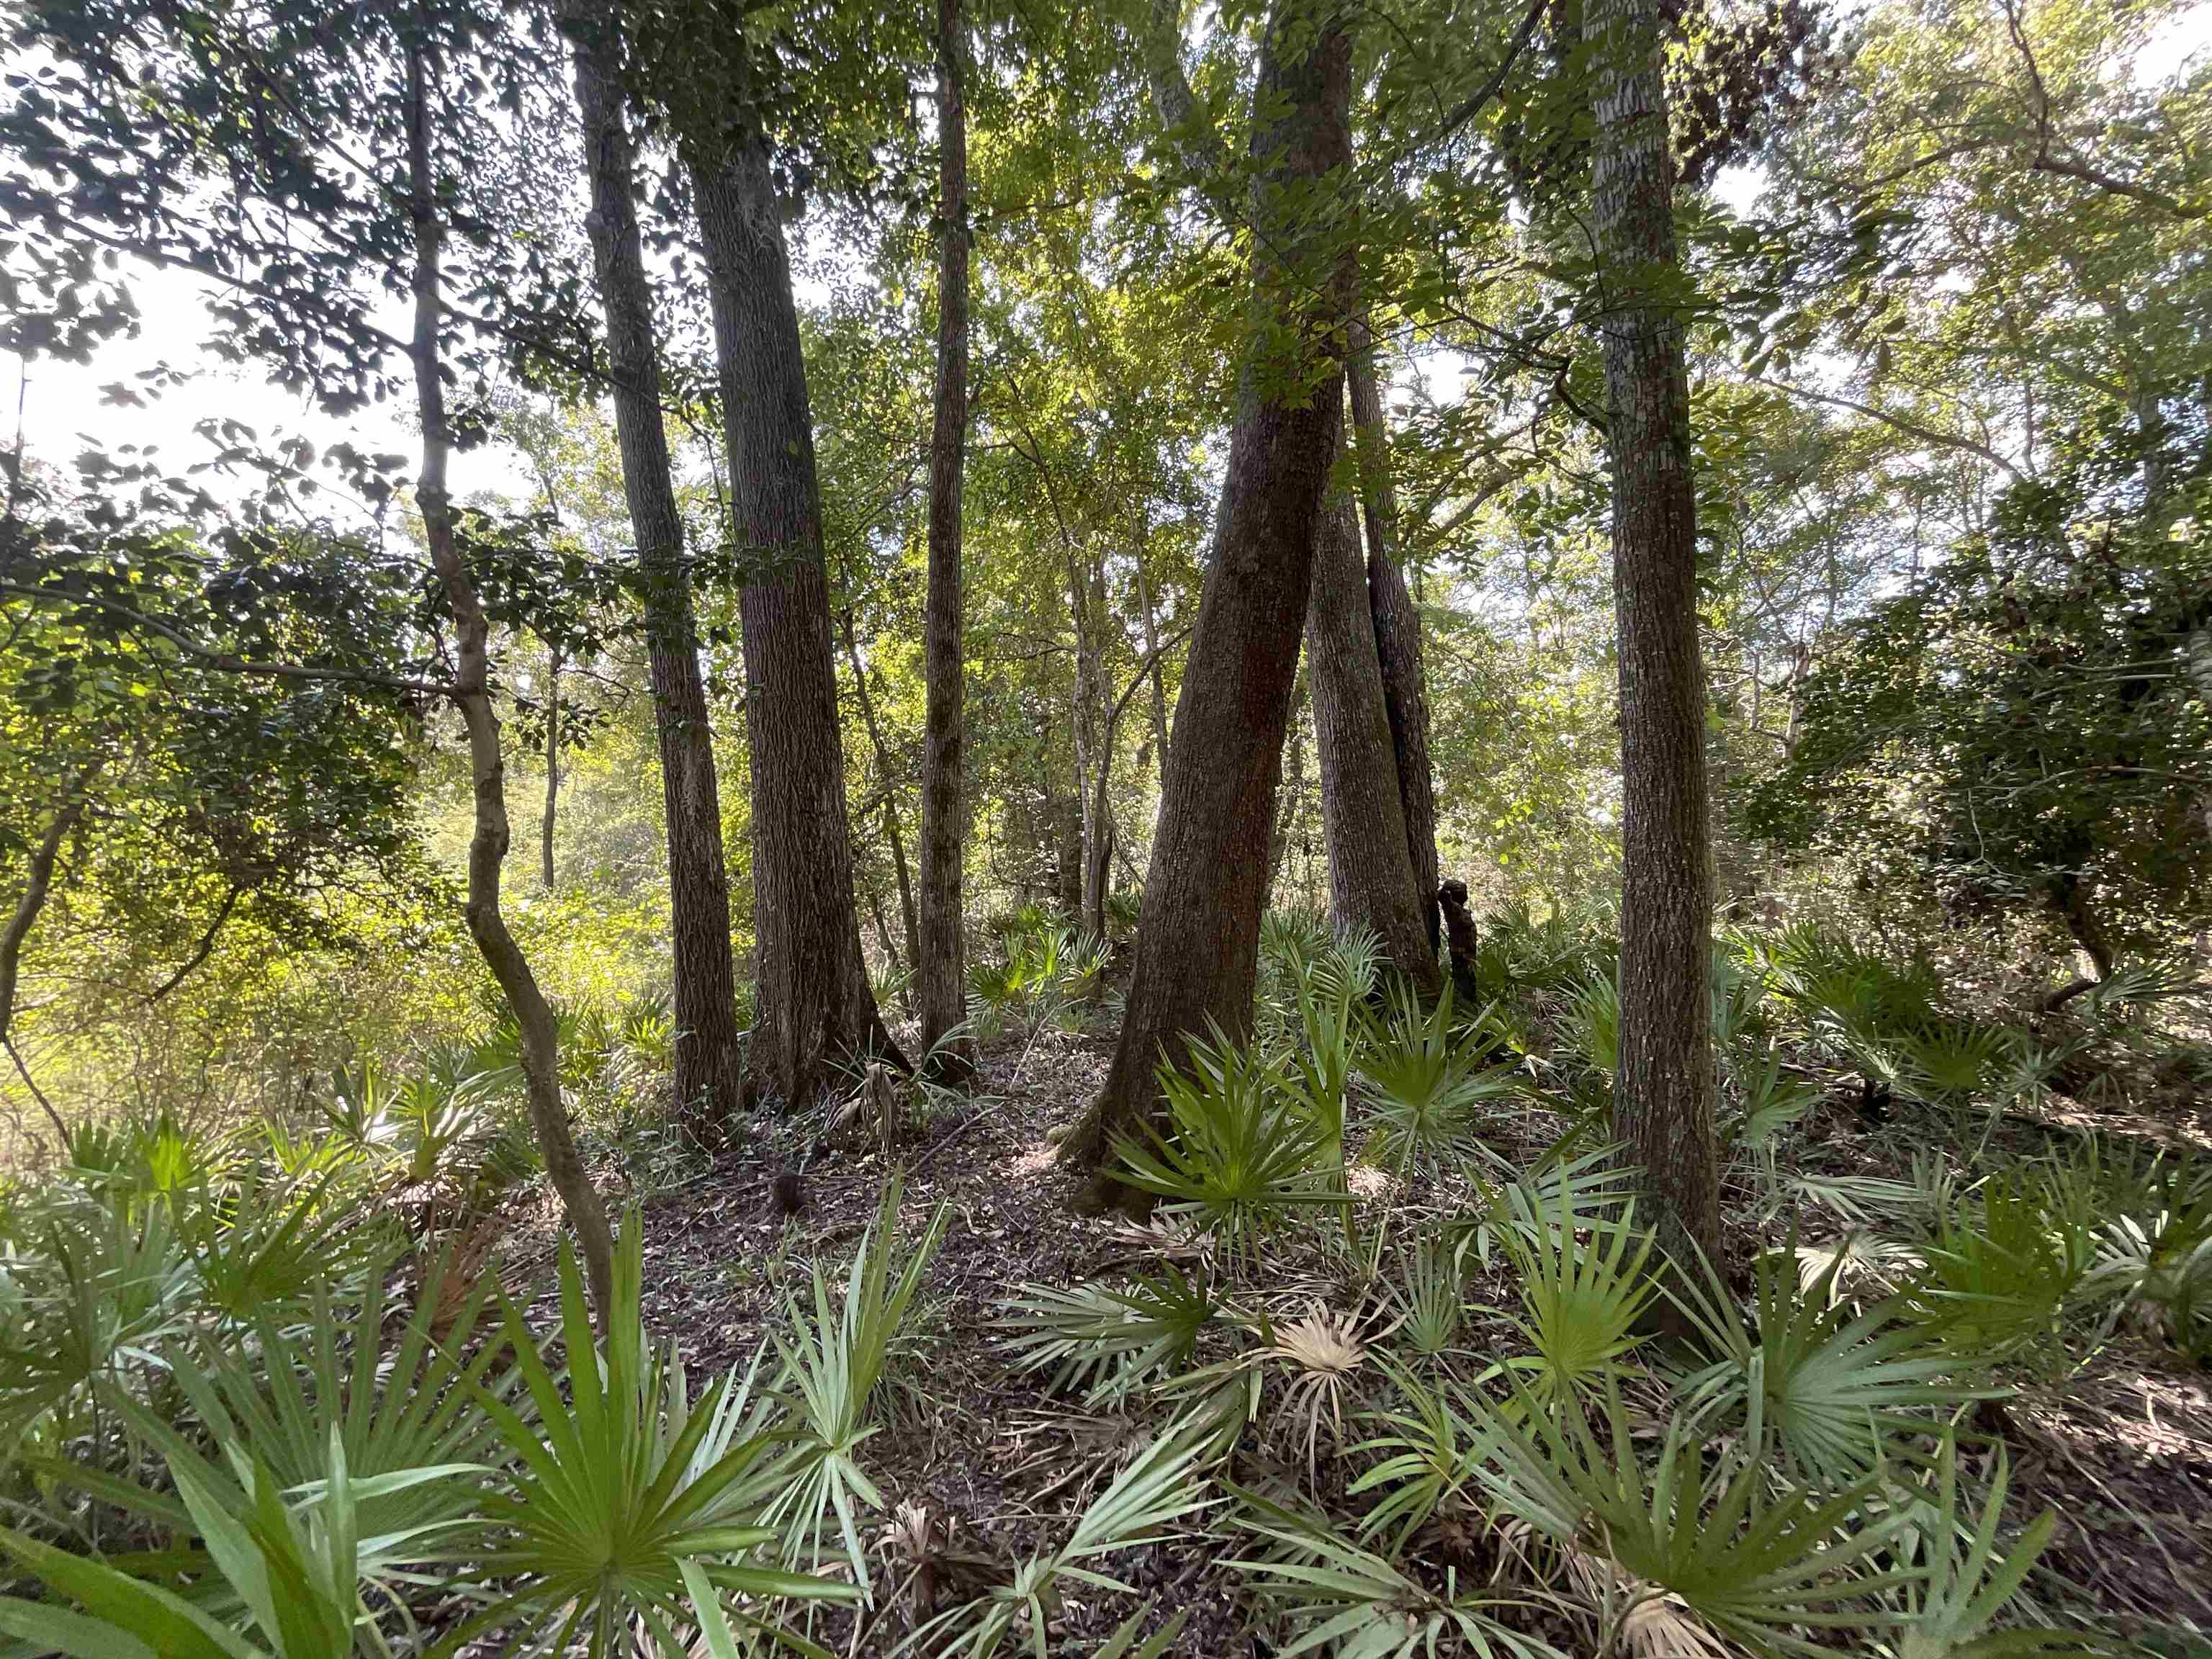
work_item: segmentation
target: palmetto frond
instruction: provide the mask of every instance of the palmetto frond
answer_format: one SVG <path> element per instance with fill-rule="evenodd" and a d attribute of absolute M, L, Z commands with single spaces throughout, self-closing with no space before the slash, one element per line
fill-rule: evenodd
<path fill-rule="evenodd" d="M 1216 1307 L 1203 1283 L 1195 1283 L 1170 1262 L 1158 1274 L 1139 1275 L 1123 1290 L 1093 1282 L 1066 1289 L 1024 1284 L 998 1321 L 1006 1347 L 1020 1371 L 1054 1368 L 1050 1383 L 1054 1389 L 1084 1385 L 1088 1404 L 1117 1396 L 1144 1378 L 1185 1366 Z"/>
<path fill-rule="evenodd" d="M 1832 1295 L 1837 1263 L 1808 1283 L 1799 1273 L 1794 1249 L 1759 1259 L 1753 1330 L 1747 1332 L 1731 1295 L 1709 1277 L 1702 1290 L 1688 1279 L 1675 1300 L 1718 1358 L 1681 1380 L 1683 1396 L 1703 1423 L 1718 1417 L 1742 1432 L 1749 1444 L 1778 1455 L 1785 1473 L 1835 1487 L 1857 1482 L 1881 1465 L 1888 1437 L 1932 1427 L 1920 1408 L 1958 1407 L 1987 1394 L 1955 1379 L 1963 1361 L 1893 1303 L 1881 1304 L 1856 1316 Z"/>

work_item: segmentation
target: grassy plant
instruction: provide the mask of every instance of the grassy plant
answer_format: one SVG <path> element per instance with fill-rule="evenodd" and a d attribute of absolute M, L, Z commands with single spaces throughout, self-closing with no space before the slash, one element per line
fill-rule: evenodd
<path fill-rule="evenodd" d="M 1327 1127 L 1308 1108 L 1287 1097 L 1280 1064 L 1263 1057 L 1255 1044 L 1233 1042 L 1215 1026 L 1212 1041 L 1190 1040 L 1188 1071 L 1163 1066 L 1158 1075 L 1170 1126 L 1165 1136 L 1146 1122 L 1142 1140 L 1123 1137 L 1115 1145 L 1124 1181 L 1164 1200 L 1168 1212 L 1213 1232 L 1231 1255 L 1254 1255 L 1262 1238 L 1293 1208 L 1343 1203 L 1340 1166 L 1332 1173 L 1326 1163 Z"/>
<path fill-rule="evenodd" d="M 813 1270 L 811 1314 L 794 1301 L 789 1310 L 790 1334 L 775 1339 L 782 1364 L 781 1389 L 794 1418 L 790 1446 L 774 1467 L 775 1495 L 765 1512 L 766 1521 L 780 1528 L 785 1560 L 819 1565 L 823 1535 L 834 1522 L 864 1594 L 871 1588 L 858 1516 L 860 1506 L 880 1510 L 884 1500 L 859 1462 L 859 1447 L 875 1432 L 874 1401 L 907 1315 L 943 1236 L 949 1212 L 940 1205 L 902 1267 L 893 1272 L 902 1182 L 896 1176 L 885 1186 L 875 1219 L 862 1238 L 840 1300 L 834 1300 L 819 1264 Z"/>

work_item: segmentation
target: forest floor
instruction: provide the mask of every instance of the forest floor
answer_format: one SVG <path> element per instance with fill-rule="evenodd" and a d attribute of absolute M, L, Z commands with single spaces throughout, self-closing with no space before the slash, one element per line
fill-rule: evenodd
<path fill-rule="evenodd" d="M 842 1654 L 890 1654 L 923 1619 L 1003 1582 L 1018 1562 L 1051 1547 L 1158 1424 L 1096 1413 L 1009 1364 L 1000 1347 L 1002 1304 L 1025 1280 L 1059 1287 L 1142 1265 L 1182 1248 L 1162 1231 L 1071 1213 L 1072 1178 L 1057 1167 L 1048 1133 L 1088 1099 L 1103 1078 L 1111 1037 L 1047 1030 L 987 1051 L 970 1103 L 939 1096 L 906 1144 L 902 1232 L 911 1241 L 941 1202 L 951 1221 L 909 1328 L 911 1346 L 887 1379 L 886 1423 L 862 1457 L 896 1522 L 877 1526 L 877 1609 L 857 1628 L 843 1613 L 817 1620 L 813 1637 Z M 1974 1426 L 2001 1437 L 2011 1459 L 2012 1526 L 2049 1507 L 2057 1531 L 2037 1574 L 2051 1612 L 2133 1639 L 2159 1630 L 2158 1653 L 2212 1656 L 2212 1376 L 2190 1369 L 2148 1334 L 2122 1328 L 2093 1350 L 2003 1382 L 2016 1391 L 1978 1410 Z M 678 1339 L 695 1378 L 749 1364 L 821 1263 L 835 1294 L 878 1203 L 885 1159 L 855 1131 L 854 1146 L 825 1147 L 807 1175 L 805 1208 L 793 1218 L 776 1208 L 758 1156 L 698 1174 L 647 1198 L 645 1311 L 656 1334 Z M 1137 1592 L 1068 1597 L 1049 1642 L 1054 1655 L 1085 1655 L 1144 1603 L 1189 1613 L 1174 1654 L 1224 1659 L 1273 1653 L 1231 1568 L 1235 1540 L 1217 1530 L 1144 1547 L 1101 1564 Z M 1870 1125 L 1847 1090 L 1836 1092 L 1800 1125 L 1794 1147 L 1801 1172 L 1899 1177 L 1935 1143 L 1918 1116 Z M 1347 1305 L 1346 1281 L 1309 1228 L 1270 1253 L 1259 1297 L 1295 1316 L 1316 1299 Z M 2160 1133 L 2154 1125 L 2082 1111 L 2041 1123 L 2008 1118 L 1994 1145 L 2024 1156 L 2091 1122 L 2103 1133 Z M 1565 1122 L 1542 1109 L 1517 1107 L 1499 1119 L 1500 1152 L 1532 1158 Z M 1304 1448 L 1262 1443 L 1239 1456 L 1240 1479 L 1304 1480 Z M 1782 1243 L 1771 1225 L 1761 1234 L 1738 1188 L 1728 1219 L 1740 1253 Z M 1491 1572 L 1497 1558 L 1480 1540 L 1457 1567 Z M 926 1571 L 898 1534 L 927 1533 Z M 1550 1634 L 1570 1653 L 1587 1644 L 1565 1623 Z M 1466 1335 L 1478 1361 L 1487 1334 L 1478 1321 Z M 1324 1460 L 1319 1478 L 1340 1497 L 1343 1480 Z M 1448 1194 L 1398 1194 L 1395 1202 L 1454 1202 Z"/>

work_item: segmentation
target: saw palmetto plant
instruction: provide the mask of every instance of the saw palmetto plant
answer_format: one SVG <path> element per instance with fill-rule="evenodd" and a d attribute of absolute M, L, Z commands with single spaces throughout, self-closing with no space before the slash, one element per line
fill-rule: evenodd
<path fill-rule="evenodd" d="M 902 1182 L 896 1175 L 885 1186 L 874 1220 L 862 1239 L 841 1296 L 834 1297 L 818 1263 L 811 1278 L 811 1308 L 793 1301 L 789 1310 L 790 1334 L 775 1339 L 783 1369 L 779 1390 L 791 1414 L 789 1441 L 767 1480 L 773 1492 L 763 1518 L 781 1529 L 786 1561 L 813 1567 L 821 1562 L 823 1536 L 834 1526 L 843 1543 L 846 1559 L 865 1592 L 871 1587 L 859 1511 L 881 1511 L 884 1501 L 860 1462 L 860 1449 L 876 1431 L 877 1396 L 911 1308 L 944 1235 L 949 1212 L 942 1205 L 933 1212 L 915 1244 L 893 1269 Z"/>
<path fill-rule="evenodd" d="M 1789 1476 L 1833 1487 L 1845 1487 L 1875 1471 L 1894 1437 L 1932 1429 L 1942 1414 L 1987 1395 L 1961 1374 L 1973 1363 L 1972 1352 L 1938 1340 L 1897 1301 L 1884 1301 L 1856 1313 L 1833 1292 L 1839 1259 L 1808 1281 L 1799 1270 L 1793 1233 L 1789 1251 L 1764 1255 L 1755 1265 L 1756 1296 L 1748 1331 L 1733 1297 L 1708 1273 L 1702 1285 L 1685 1275 L 1674 1298 L 1716 1358 L 1684 1376 L 1677 1385 L 1688 1407 L 1707 1425 L 1741 1434 L 1747 1444 L 1776 1456 Z"/>
<path fill-rule="evenodd" d="M 1263 1055 L 1256 1044 L 1235 1042 L 1214 1025 L 1210 1040 L 1190 1040 L 1188 1070 L 1164 1066 L 1157 1073 L 1170 1124 L 1164 1133 L 1145 1122 L 1142 1139 L 1122 1138 L 1116 1143 L 1121 1177 L 1133 1187 L 1161 1199 L 1167 1212 L 1213 1234 L 1226 1255 L 1249 1261 L 1266 1237 L 1297 1209 L 1344 1205 L 1341 1164 L 1329 1165 L 1330 1128 L 1321 1115 L 1293 1096 L 1281 1063 Z"/>
<path fill-rule="evenodd" d="M 1249 1491 L 1231 1487 L 1240 1505 L 1234 1522 L 1267 1552 L 1232 1562 L 1262 1605 L 1287 1626 L 1288 1634 L 1275 1650 L 1284 1655 L 1333 1654 L 1358 1659 L 1415 1659 L 1447 1652 L 1472 1655 L 1477 1659 L 1562 1659 L 1558 1648 L 1508 1620 L 1534 1612 L 1540 1603 L 1479 1583 L 1462 1583 L 1454 1572 L 1436 1586 L 1411 1576 L 1389 1558 L 1334 1533 L 1323 1517 L 1287 1508 Z"/>
<path fill-rule="evenodd" d="M 1055 1389 L 1082 1388 L 1091 1406 L 1120 1396 L 1137 1384 L 1188 1365 L 1200 1336 L 1218 1310 L 1203 1281 L 1194 1281 L 1170 1261 L 1154 1273 L 1137 1275 L 1121 1289 L 1093 1281 L 1066 1289 L 1024 1284 L 1004 1306 L 999 1323 L 1005 1347 L 1018 1370 L 1050 1370 L 1049 1386 Z"/>
<path fill-rule="evenodd" d="M 1814 1656 L 1827 1651 L 1806 1631 L 1891 1631 L 1899 1620 L 1881 1604 L 1911 1575 L 1889 1564 L 1907 1522 L 1899 1516 L 1866 1515 L 1874 1480 L 1838 1492 L 1775 1483 L 1759 1461 L 1737 1459 L 1733 1472 L 1709 1463 L 1702 1433 L 1680 1414 L 1642 1437 L 1616 1385 L 1607 1385 L 1589 1416 L 1579 1410 L 1554 1413 L 1522 1391 L 1518 1410 L 1486 1408 L 1490 1455 L 1477 1472 L 1496 1507 L 1569 1559 L 1575 1552 L 1633 1593 L 1590 1611 L 1610 1619 L 1600 1644 L 1613 1640 L 1633 1608 L 1656 1597 L 1673 1596 L 1705 1626 L 1759 1652 Z"/>
<path fill-rule="evenodd" d="M 1205 1454 L 1206 1425 L 1194 1418 L 1178 1419 L 1148 1443 L 1082 1512 L 1067 1539 L 1056 1547 L 1029 1556 L 1016 1566 L 1008 1582 L 981 1598 L 950 1610 L 915 1631 L 901 1647 L 942 1659 L 988 1659 L 1009 1644 L 1041 1659 L 1049 1652 L 1048 1632 L 1066 1593 L 1074 1589 L 1126 1590 L 1128 1586 L 1103 1570 L 1105 1559 L 1160 1538 L 1209 1506 L 1200 1471 Z"/>
<path fill-rule="evenodd" d="M 560 1256 L 560 1344 L 569 1363 L 557 1374 L 514 1308 L 507 1310 L 512 1346 L 527 1398 L 514 1404 L 480 1383 L 475 1397 L 495 1425 L 512 1470 L 487 1497 L 478 1541 L 453 1550 L 494 1588 L 482 1609 L 447 1641 L 457 1651 L 465 1638 L 493 1630 L 542 1642 L 550 1653 L 578 1644 L 598 1659 L 630 1653 L 641 1630 L 663 1652 L 681 1650 L 678 1631 L 697 1630 L 712 1651 L 732 1650 L 733 1629 L 778 1630 L 786 1601 L 852 1600 L 860 1593 L 853 1585 L 787 1571 L 763 1557 L 780 1541 L 756 1475 L 783 1441 L 754 1407 L 754 1371 L 720 1376 L 695 1398 L 674 1345 L 653 1345 L 642 1329 L 640 1216 L 633 1210 L 623 1230 L 604 1343 L 597 1337 L 573 1255 L 564 1242 Z"/>

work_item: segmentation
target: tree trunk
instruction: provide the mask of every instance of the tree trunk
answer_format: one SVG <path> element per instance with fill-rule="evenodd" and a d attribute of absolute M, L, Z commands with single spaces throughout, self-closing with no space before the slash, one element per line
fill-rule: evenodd
<path fill-rule="evenodd" d="M 939 0 L 938 70 L 941 242 L 938 350 L 929 493 L 927 580 L 924 635 L 926 723 L 921 815 L 921 916 L 915 974 L 925 1060 L 943 1079 L 960 1081 L 974 1072 L 973 1042 L 955 1033 L 966 1021 L 963 871 L 967 822 L 963 804 L 964 686 L 962 521 L 969 349 L 969 247 L 960 0 Z"/>
<path fill-rule="evenodd" d="M 1135 1200 L 1110 1174 L 1110 1144 L 1155 1107 L 1155 1065 L 1184 1059 L 1186 1036 L 1215 1019 L 1233 1036 L 1249 1033 L 1273 808 L 1322 499 L 1342 425 L 1340 333 L 1350 278 L 1338 226 L 1313 210 L 1324 180 L 1348 171 L 1349 38 L 1340 14 L 1285 0 L 1267 27 L 1254 102 L 1254 343 L 1242 369 L 1218 536 L 1179 699 L 1122 1030 L 1103 1090 L 1063 1142 L 1062 1158 L 1092 1175 L 1082 1202 Z M 1280 343 L 1259 361 L 1262 341 Z"/>
<path fill-rule="evenodd" d="M 1103 740 L 1103 707 L 1106 693 L 1100 635 L 1104 623 L 1105 601 L 1103 574 L 1094 560 L 1087 585 L 1070 549 L 1069 574 L 1077 638 L 1077 672 L 1074 696 L 1075 784 L 1081 812 L 1077 920 L 1082 927 L 1103 938 L 1105 887 L 1110 867 L 1110 823 L 1107 812 L 1106 788 L 1112 757 Z"/>
<path fill-rule="evenodd" d="M 1711 872 L 1705 754 L 1705 690 L 1695 601 L 1697 544 L 1682 307 L 1685 282 L 1677 260 L 1659 0 L 1591 0 L 1584 24 L 1595 44 L 1596 138 L 1592 180 L 1601 280 L 1607 294 L 1602 331 L 1611 462 L 1624 801 L 1619 1058 L 1613 1128 L 1642 1170 L 1643 1216 L 1670 1255 L 1693 1244 L 1717 1264 L 1720 1241 L 1714 1066 L 1710 1041 Z"/>
<path fill-rule="evenodd" d="M 1306 630 L 1334 918 L 1338 927 L 1369 930 L 1380 939 L 1385 961 L 1431 1000 L 1442 991 L 1436 955 L 1422 919 L 1423 906 L 1417 905 L 1407 836 L 1352 501 L 1341 494 L 1325 507 L 1316 537 Z"/>
<path fill-rule="evenodd" d="M 708 264 L 732 482 L 733 533 L 755 562 L 739 598 L 751 762 L 758 1016 L 750 1048 L 749 1093 L 777 1100 L 787 1113 L 807 1109 L 844 1062 L 877 1054 L 906 1067 L 877 1012 L 861 955 L 847 822 L 817 477 L 799 322 L 768 153 L 760 135 L 750 128 L 701 156 L 687 152 Z"/>
<path fill-rule="evenodd" d="M 1353 348 L 1346 367 L 1354 427 L 1354 448 L 1368 546 L 1366 566 L 1368 598 L 1408 848 L 1415 899 L 1432 959 L 1438 945 L 1439 862 L 1436 838 L 1436 811 L 1429 746 L 1429 717 L 1419 612 L 1404 580 L 1394 482 L 1389 458 L 1387 422 L 1376 374 L 1371 336 L 1364 318 L 1354 322 Z"/>
<path fill-rule="evenodd" d="M 550 893 L 556 885 L 555 848 L 560 783 L 559 749 L 561 714 L 560 680 L 562 659 L 558 650 L 549 647 L 545 724 L 546 781 L 540 830 L 541 878 L 543 887 Z"/>
<path fill-rule="evenodd" d="M 673 1080 L 687 1117 L 696 1127 L 722 1127 L 744 1098 L 744 1045 L 737 1016 L 730 908 L 718 782 L 679 514 L 663 420 L 661 380 L 634 196 L 632 148 L 624 117 L 620 40 L 611 15 L 580 4 L 571 11 L 576 90 L 593 201 L 588 222 L 607 330 L 610 368 L 626 498 L 637 544 L 663 791 L 671 887 L 674 998 L 678 1031 Z"/>
<path fill-rule="evenodd" d="M 1279 896 L 1299 808 L 1305 761 L 1304 713 L 1310 696 L 1310 666 L 1295 683 L 1287 726 L 1287 742 L 1279 759 L 1276 801 L 1267 852 L 1268 878 L 1262 908 L 1275 908 L 1280 903 Z"/>
<path fill-rule="evenodd" d="M 901 902 L 902 922 L 908 958 L 918 961 L 919 939 L 916 907 L 904 847 L 904 839 L 896 803 L 894 771 L 858 650 L 850 606 L 841 613 L 840 623 L 859 705 L 876 760 L 887 840 L 893 860 Z"/>
<path fill-rule="evenodd" d="M 29 1069 L 12 1042 L 12 1023 L 22 948 L 48 899 L 59 852 L 88 809 L 92 785 L 103 763 L 96 757 L 64 787 L 52 818 L 27 859 L 23 887 L 4 927 L 0 928 L 0 1048 L 4 1048 L 57 1133 L 57 1152 L 67 1156 L 70 1139 L 67 1127 L 31 1079 Z"/>
<path fill-rule="evenodd" d="M 1169 737 L 1168 717 L 1158 630 L 1157 608 L 1145 557 L 1145 539 L 1141 535 L 1131 550 L 1142 619 L 1144 641 L 1147 655 L 1151 699 L 1151 718 L 1153 732 L 1152 750 L 1157 776 L 1164 779 Z"/>
<path fill-rule="evenodd" d="M 450 694 L 464 720 L 471 755 L 474 805 L 465 914 L 471 937 L 517 1019 L 528 1109 L 552 1183 L 574 1229 L 603 1331 L 612 1310 L 612 1240 L 605 1209 L 581 1164 L 560 1095 L 556 1022 L 525 956 L 505 925 L 500 901 L 501 871 L 510 842 L 500 731 L 489 686 L 489 627 L 473 580 L 458 550 L 447 479 L 450 441 L 445 409 L 441 344 L 441 240 L 431 172 L 428 94 L 422 47 L 414 44 L 407 59 L 410 206 L 414 233 L 412 356 L 422 440 L 422 464 L 416 493 L 431 562 L 454 626 L 454 674 Z"/>

